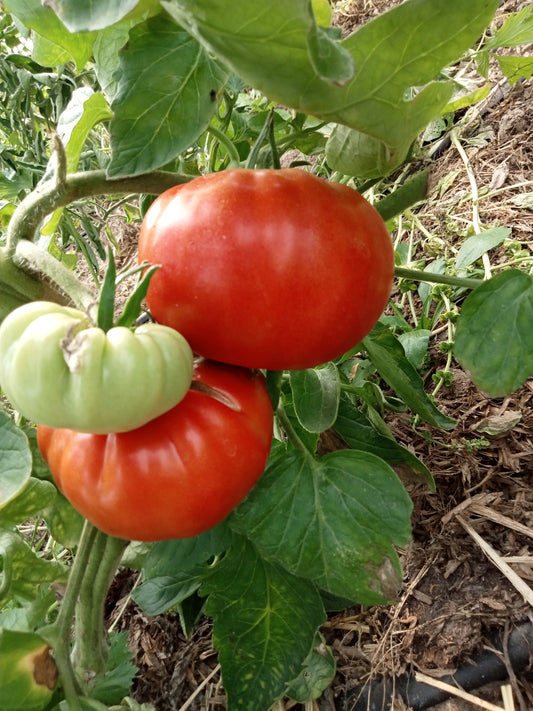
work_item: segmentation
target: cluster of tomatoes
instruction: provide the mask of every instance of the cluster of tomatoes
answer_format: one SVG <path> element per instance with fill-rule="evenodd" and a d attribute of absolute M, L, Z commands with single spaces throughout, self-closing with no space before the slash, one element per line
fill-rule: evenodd
<path fill-rule="evenodd" d="M 38 444 L 60 490 L 80 513 L 103 531 L 121 538 L 150 541 L 194 536 L 216 525 L 246 496 L 265 468 L 272 442 L 273 412 L 263 371 L 312 368 L 338 357 L 357 344 L 374 326 L 389 298 L 395 268 L 390 234 L 376 210 L 352 188 L 325 180 L 299 169 L 271 170 L 233 169 L 203 176 L 160 194 L 145 215 L 139 242 L 139 264 L 160 265 L 150 282 L 146 301 L 155 322 L 132 330 L 116 326 L 106 333 L 90 325 L 82 312 L 38 301 L 10 314 L 0 328 L 0 383 L 15 408 L 38 424 Z"/>

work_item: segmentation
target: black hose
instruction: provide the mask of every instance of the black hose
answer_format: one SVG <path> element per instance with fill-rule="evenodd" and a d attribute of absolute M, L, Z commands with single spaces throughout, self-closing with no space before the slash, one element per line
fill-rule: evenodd
<path fill-rule="evenodd" d="M 339 707 L 343 711 L 390 711 L 395 698 L 401 697 L 407 705 L 415 711 L 421 711 L 449 699 L 450 693 L 419 681 L 407 674 L 394 679 L 379 680 L 365 687 L 352 689 L 344 694 Z M 508 677 L 508 670 L 502 652 L 483 651 L 472 663 L 459 668 L 454 674 L 439 679 L 442 681 L 466 691 L 472 691 L 490 682 L 503 680 Z M 508 639 L 507 660 L 514 672 L 530 669 L 533 658 L 533 623 L 529 622 L 521 625 L 513 630 Z"/>

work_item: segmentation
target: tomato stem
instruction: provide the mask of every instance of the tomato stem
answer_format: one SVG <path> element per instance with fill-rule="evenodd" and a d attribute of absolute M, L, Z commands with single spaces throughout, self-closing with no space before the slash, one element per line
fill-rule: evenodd
<path fill-rule="evenodd" d="M 51 180 L 30 193 L 18 206 L 9 223 L 6 246 L 7 256 L 13 257 L 18 243 L 22 240 L 32 240 L 42 220 L 57 209 L 78 200 L 98 195 L 142 193 L 158 194 L 169 188 L 189 181 L 194 177 L 163 171 L 155 171 L 150 173 L 122 178 L 108 178 L 104 170 L 71 173 L 58 182 Z"/>
<path fill-rule="evenodd" d="M 86 522 L 82 531 L 77 551 L 69 576 L 64 598 L 61 604 L 58 616 L 53 624 L 39 630 L 39 634 L 53 646 L 54 656 L 63 689 L 70 711 L 81 711 L 79 696 L 82 692 L 76 679 L 71 660 L 70 634 L 76 606 L 87 565 L 98 530 L 92 524 Z"/>
<path fill-rule="evenodd" d="M 83 677 L 95 678 L 102 675 L 106 671 L 108 652 L 107 638 L 104 622 L 104 607 L 109 588 L 128 542 L 98 531 L 95 538 L 86 566 L 77 602 L 74 633 L 74 663 L 76 672 Z"/>
<path fill-rule="evenodd" d="M 288 439 L 295 449 L 303 453 L 307 456 L 312 458 L 312 455 L 298 435 L 288 417 L 281 401 L 280 402 L 276 410 L 276 415 L 280 424 Z"/>
<path fill-rule="evenodd" d="M 452 275 L 434 273 L 429 271 L 411 269 L 397 266 L 395 269 L 395 276 L 399 278 L 404 278 L 416 281 L 444 284 L 466 288 L 471 290 L 476 288 L 482 284 L 485 280 L 474 278 L 460 277 Z"/>
<path fill-rule="evenodd" d="M 29 273 L 33 272 L 45 277 L 46 281 L 43 279 L 44 292 L 42 298 L 64 304 L 71 302 L 77 307 L 89 313 L 97 304 L 98 298 L 94 291 L 81 283 L 75 274 L 48 252 L 29 240 L 23 240 L 16 245 L 16 250 L 13 256 L 13 264 Z"/>

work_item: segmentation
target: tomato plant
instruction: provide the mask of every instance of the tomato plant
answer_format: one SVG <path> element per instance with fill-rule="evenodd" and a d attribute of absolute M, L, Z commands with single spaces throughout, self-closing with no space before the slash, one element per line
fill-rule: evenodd
<path fill-rule="evenodd" d="M 133 330 L 123 327 L 112 328 L 107 332 L 91 326 L 86 315 L 78 310 L 47 302 L 31 302 L 10 313 L 0 327 L 0 383 L 13 406 L 22 414 L 35 423 L 95 433 L 127 431 L 140 426 L 169 410 L 185 396 L 192 378 L 193 360 L 191 349 L 183 337 L 173 329 L 156 324 L 145 324 Z"/>
<path fill-rule="evenodd" d="M 210 358 L 242 366 L 277 370 L 310 368 L 342 355 L 367 335 L 383 311 L 390 294 L 394 272 L 394 258 L 391 237 L 380 215 L 361 195 L 348 186 L 325 181 L 302 170 L 257 170 L 235 169 L 204 176 L 165 192 L 150 206 L 142 226 L 139 244 L 139 260 L 161 265 L 148 288 L 147 302 L 155 319 L 182 332 L 195 352 Z"/>
<path fill-rule="evenodd" d="M 104 435 L 85 434 L 69 429 L 38 428 L 38 444 L 59 488 L 79 512 L 100 529 L 116 537 L 144 541 L 194 536 L 218 524 L 249 491 L 264 470 L 272 440 L 272 407 L 263 376 L 244 369 L 202 360 L 195 365 L 193 386 L 177 406 L 141 427 L 127 432 Z"/>
<path fill-rule="evenodd" d="M 18 709 L 141 707 L 128 641 L 105 627 L 109 587 L 119 566 L 142 573 L 132 596 L 146 615 L 177 614 L 186 635 L 204 612 L 210 617 L 228 711 L 266 711 L 286 696 L 307 706 L 332 681 L 336 665 L 320 631 L 328 610 L 393 602 L 403 581 L 398 550 L 409 544 L 413 503 L 396 470 L 433 490 L 433 476 L 419 456 L 397 442 L 388 426 L 391 411 L 405 415 L 418 438 L 418 424 L 451 431 L 456 422 L 439 410 L 435 393 L 449 381 L 454 358 L 489 395 L 509 393 L 533 372 L 531 333 L 533 282 L 520 256 L 494 277 L 485 252 L 506 237 L 482 226 L 477 198 L 473 210 L 475 233 L 440 259 L 415 239 L 428 189 L 441 197 L 448 187 L 427 182 L 437 144 L 426 126 L 454 127 L 452 145 L 459 145 L 470 113 L 453 114 L 487 96 L 495 59 L 511 84 L 532 71 L 530 58 L 496 51 L 528 38 L 529 13 L 513 13 L 495 34 L 490 24 L 500 0 L 405 0 L 344 37 L 340 26 L 327 27 L 344 4 L 318 0 L 250 0 L 239 4 L 238 23 L 231 5 L 213 0 L 54 1 L 3 0 L 0 38 L 0 230 L 5 230 L 0 251 L 1 378 L 5 406 L 0 412 L 0 658 L 20 674 L 0 674 L 0 706 Z M 426 368 L 444 319 L 447 362 L 432 393 Z M 24 302 L 58 302 L 26 326 L 7 316 Z M 200 360 L 191 387 L 191 354 L 174 347 L 178 329 L 200 355 L 235 365 Z M 158 324 L 135 327 L 146 298 Z M 176 405 L 167 382 L 173 372 L 185 397 Z M 156 200 L 143 225 L 138 264 L 135 242 L 147 203 Z M 148 347 L 140 358 L 136 345 L 162 343 L 165 360 Z M 94 376 L 76 368 L 87 347 Z M 381 315 L 391 292 L 393 270 L 400 280 L 386 315 Z M 127 243 L 113 231 L 120 215 Z M 116 318 L 118 286 L 125 305 Z M 139 278 L 133 293 L 126 294 L 133 274 Z M 37 314 L 39 303 L 20 313 Z M 101 385 L 101 364 L 110 377 Z M 36 430 L 24 417 L 43 423 Z M 66 583 L 60 603 L 55 591 Z"/>

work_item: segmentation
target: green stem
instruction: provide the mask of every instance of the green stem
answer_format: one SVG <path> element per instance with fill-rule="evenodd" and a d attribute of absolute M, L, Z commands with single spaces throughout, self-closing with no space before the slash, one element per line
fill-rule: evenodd
<path fill-rule="evenodd" d="M 83 284 L 72 271 L 49 253 L 33 242 L 26 240 L 21 240 L 16 246 L 16 250 L 12 257 L 14 265 L 30 273 L 45 275 L 47 279 L 44 283 L 45 295 L 40 298 L 45 298 L 65 304 L 69 302 L 90 315 L 90 311 L 96 307 L 98 300 L 97 293 Z"/>
<path fill-rule="evenodd" d="M 74 641 L 74 665 L 77 673 L 88 680 L 103 674 L 106 670 L 108 653 L 107 637 L 104 622 L 104 607 L 109 588 L 128 542 L 108 535 L 98 531 L 86 568 L 78 599 L 76 610 Z"/>
<path fill-rule="evenodd" d="M 288 439 L 294 448 L 305 454 L 307 456 L 312 458 L 312 455 L 307 448 L 298 435 L 286 413 L 281 400 L 276 410 L 276 415 L 280 424 Z"/>
<path fill-rule="evenodd" d="M 72 567 L 70 571 L 66 591 L 56 621 L 48 627 L 40 629 L 39 633 L 51 644 L 54 650 L 54 657 L 60 677 L 63 689 L 70 711 L 82 711 L 79 699 L 80 690 L 73 669 L 70 655 L 71 649 L 70 641 L 71 637 L 71 629 L 78 598 L 84 577 L 86 568 L 97 533 L 97 529 L 87 521 L 83 529 Z"/>
<path fill-rule="evenodd" d="M 9 224 L 6 248 L 8 257 L 12 257 L 15 253 L 17 245 L 21 240 L 32 240 L 43 219 L 57 209 L 78 200 L 98 195 L 141 193 L 158 194 L 169 188 L 189 181 L 193 177 L 162 171 L 155 171 L 151 173 L 115 179 L 108 178 L 104 170 L 71 173 L 58 183 L 51 181 L 34 190 L 18 206 L 13 215 Z"/>
<path fill-rule="evenodd" d="M 397 266 L 395 269 L 395 276 L 399 278 L 404 278 L 416 281 L 444 284 L 472 289 L 476 288 L 482 284 L 484 280 L 473 278 L 460 277 L 452 275 L 439 274 L 423 270 L 415 270 Z"/>
<path fill-rule="evenodd" d="M 43 298 L 43 285 L 39 282 L 16 266 L 8 256 L 6 248 L 0 248 L 0 282 L 2 286 L 2 290 L 6 292 L 11 292 L 14 296 L 19 295 L 30 301 L 34 301 Z"/>
<path fill-rule="evenodd" d="M 241 159 L 237 150 L 235 146 L 225 133 L 213 126 L 209 126 L 207 130 L 213 137 L 217 139 L 218 143 L 224 147 L 229 155 L 232 162 L 238 165 Z"/>

